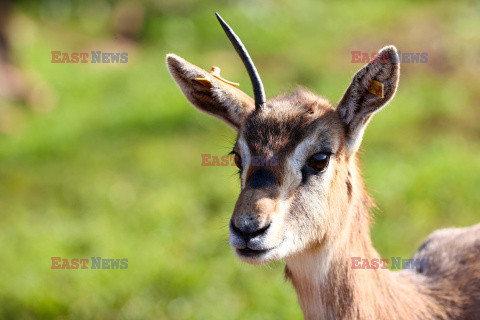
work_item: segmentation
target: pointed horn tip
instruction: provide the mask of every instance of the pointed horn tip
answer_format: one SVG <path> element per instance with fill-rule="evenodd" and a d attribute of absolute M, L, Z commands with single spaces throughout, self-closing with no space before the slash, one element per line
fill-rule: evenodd
<path fill-rule="evenodd" d="M 253 62 L 250 57 L 242 42 L 241 41 L 232 29 L 223 19 L 216 11 L 215 14 L 217 19 L 227 35 L 235 49 L 240 56 L 249 74 L 253 87 L 254 92 L 256 109 L 262 108 L 260 107 L 265 104 L 266 100 L 265 94 L 264 90 L 263 85 Z"/>
<path fill-rule="evenodd" d="M 216 12 L 215 11 L 215 15 L 220 24 L 224 29 L 227 28 L 227 29 L 230 28 L 228 25 L 220 15 Z"/>

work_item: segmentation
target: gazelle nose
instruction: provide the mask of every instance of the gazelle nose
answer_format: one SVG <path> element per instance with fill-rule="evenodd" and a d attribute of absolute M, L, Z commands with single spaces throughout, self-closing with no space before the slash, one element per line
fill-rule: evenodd
<path fill-rule="evenodd" d="M 233 231 L 239 236 L 240 236 L 244 239 L 247 244 L 250 239 L 260 236 L 264 234 L 270 226 L 270 222 L 266 223 L 264 226 L 260 226 L 257 221 L 246 219 L 239 223 L 234 220 L 231 220 L 231 227 Z"/>

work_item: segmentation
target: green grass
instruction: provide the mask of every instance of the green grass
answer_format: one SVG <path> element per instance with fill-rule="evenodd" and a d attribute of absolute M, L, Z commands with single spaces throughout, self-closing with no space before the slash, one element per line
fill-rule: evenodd
<path fill-rule="evenodd" d="M 361 161 L 367 186 L 379 207 L 372 230 L 373 242 L 383 257 L 410 256 L 429 233 L 437 228 L 470 225 L 478 222 L 480 172 L 479 77 L 478 55 L 480 16 L 473 3 L 425 2 L 300 2 L 278 1 L 259 4 L 232 2 L 167 1 L 155 4 L 146 1 L 146 22 L 137 44 L 113 44 L 113 51 L 129 51 L 129 62 L 122 66 L 50 64 L 52 50 L 79 51 L 112 48 L 111 26 L 88 15 L 88 3 L 73 5 L 72 14 L 60 22 L 38 13 L 35 9 L 18 7 L 13 16 L 12 42 L 17 64 L 30 83 L 41 83 L 39 99 L 33 106 L 3 100 L 0 106 L 0 146 L 0 272 L 0 319 L 296 319 L 302 317 L 293 288 L 283 280 L 283 263 L 257 268 L 237 261 L 228 245 L 228 221 L 240 188 L 234 167 L 201 167 L 201 153 L 228 154 L 236 135 L 225 125 L 193 109 L 183 97 L 165 68 L 164 55 L 172 51 L 205 68 L 218 64 L 227 79 L 241 83 L 241 88 L 251 94 L 247 75 L 212 14 L 218 10 L 243 38 L 261 72 L 269 98 L 300 83 L 335 102 L 340 99 L 354 72 L 362 65 L 350 63 L 352 50 L 372 52 L 389 43 L 406 52 L 429 52 L 429 64 L 403 64 L 399 90 L 393 102 L 375 117 L 365 135 Z M 127 270 L 51 270 L 51 257 L 73 258 L 129 258 Z"/>

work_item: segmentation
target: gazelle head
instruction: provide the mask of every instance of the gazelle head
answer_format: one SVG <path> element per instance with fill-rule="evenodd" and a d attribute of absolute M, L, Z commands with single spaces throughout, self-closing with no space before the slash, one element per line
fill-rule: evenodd
<path fill-rule="evenodd" d="M 339 237 L 340 231 L 355 219 L 353 210 L 349 210 L 364 194 L 362 182 L 355 161 L 364 130 L 372 115 L 386 105 L 393 97 L 397 87 L 399 76 L 399 64 L 395 47 L 389 45 L 379 51 L 378 56 L 357 72 L 336 109 L 323 97 L 302 89 L 266 101 L 262 84 L 250 57 L 238 38 L 223 20 L 217 15 L 221 24 L 246 66 L 253 84 L 255 99 L 251 98 L 214 72 L 210 73 L 173 54 L 167 55 L 168 69 L 188 100 L 199 110 L 219 118 L 239 132 L 233 150 L 240 172 L 241 190 L 230 221 L 230 243 L 239 258 L 249 263 L 261 263 L 286 258 L 314 247 L 321 247 L 325 241 Z"/>

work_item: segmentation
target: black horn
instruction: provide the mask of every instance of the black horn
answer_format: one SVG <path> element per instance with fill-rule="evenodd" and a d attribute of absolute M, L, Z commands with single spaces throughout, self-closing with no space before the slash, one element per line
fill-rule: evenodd
<path fill-rule="evenodd" d="M 265 104 L 266 98 L 264 88 L 261 80 L 257 70 L 245 47 L 238 36 L 234 32 L 230 27 L 221 17 L 217 12 L 215 14 L 223 29 L 242 60 L 247 70 L 252 83 L 254 94 L 255 104 L 255 108 L 258 109 Z"/>

